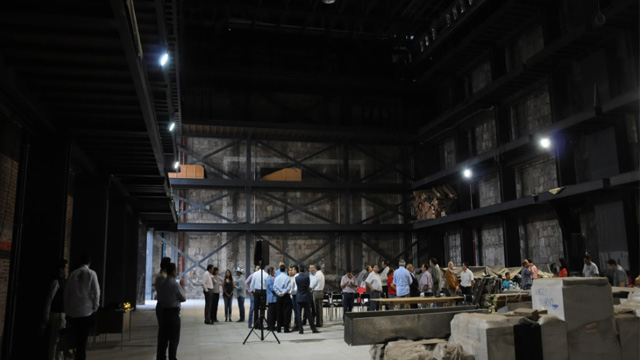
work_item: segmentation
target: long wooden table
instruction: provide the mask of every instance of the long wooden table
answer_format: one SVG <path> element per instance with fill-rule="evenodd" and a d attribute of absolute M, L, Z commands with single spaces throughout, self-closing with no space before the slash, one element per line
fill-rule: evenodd
<path fill-rule="evenodd" d="M 372 299 L 380 304 L 397 305 L 420 304 L 442 304 L 447 303 L 451 306 L 456 306 L 456 301 L 465 299 L 461 296 L 455 296 L 453 297 L 404 297 L 388 298 L 384 298 Z"/>

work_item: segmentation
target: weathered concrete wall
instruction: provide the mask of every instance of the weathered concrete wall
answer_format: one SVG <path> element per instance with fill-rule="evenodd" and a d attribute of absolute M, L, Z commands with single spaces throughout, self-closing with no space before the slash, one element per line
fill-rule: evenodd
<path fill-rule="evenodd" d="M 445 261 L 441 262 L 443 268 L 446 267 L 449 261 L 453 261 L 456 266 L 460 266 L 462 261 L 461 240 L 461 235 L 459 231 L 451 231 L 446 233 L 445 238 L 445 249 L 447 252 Z"/>
<path fill-rule="evenodd" d="M 442 145 L 443 151 L 443 170 L 451 167 L 455 165 L 456 163 L 455 140 L 453 137 L 450 137 L 445 140 Z"/>
<path fill-rule="evenodd" d="M 494 112 L 486 112 L 476 120 L 475 127 L 475 136 L 476 154 L 481 154 L 491 150 L 495 149 L 497 143 L 496 139 L 495 116 Z"/>
<path fill-rule="evenodd" d="M 516 169 L 516 193 L 518 198 L 535 195 L 553 188 L 557 187 L 557 177 L 555 159 L 551 154 L 538 159 Z"/>
<path fill-rule="evenodd" d="M 506 51 L 507 69 L 509 71 L 518 66 L 526 62 L 526 60 L 537 53 L 544 48 L 543 33 L 541 25 L 536 25 L 525 32 L 513 41 L 511 45 L 507 47 Z"/>
<path fill-rule="evenodd" d="M 505 265 L 504 250 L 504 242 L 502 226 L 500 223 L 487 223 L 482 226 L 480 231 L 482 247 L 482 264 L 488 266 L 501 265 Z"/>
<path fill-rule="evenodd" d="M 311 224 L 346 223 L 348 217 L 351 224 L 400 224 L 405 220 L 396 212 L 385 212 L 385 208 L 402 202 L 402 195 L 380 193 L 372 194 L 296 191 L 254 190 L 250 195 L 251 217 L 247 219 L 246 192 L 226 189 L 190 189 L 178 191 L 179 195 L 194 203 L 205 205 L 203 209 L 188 203 L 181 204 L 185 211 L 183 221 L 187 223 L 232 223 Z M 302 168 L 303 179 L 320 179 L 330 181 L 356 181 L 366 178 L 366 182 L 397 183 L 403 181 L 403 175 L 385 166 L 393 163 L 399 171 L 409 167 L 409 158 L 402 159 L 397 147 L 348 144 L 348 174 L 344 173 L 344 147 L 321 143 L 265 141 L 253 144 L 251 155 L 253 178 L 258 179 L 262 168 L 279 168 L 291 166 L 293 159 L 306 159 Z M 383 234 L 358 234 L 344 235 L 317 233 L 308 234 L 290 233 L 255 234 L 269 243 L 269 266 L 275 267 L 281 261 L 288 265 L 298 263 L 319 265 L 324 271 L 327 282 L 327 290 L 338 290 L 339 279 L 345 273 L 347 246 L 352 254 L 351 262 L 354 273 L 367 264 L 379 264 L 383 258 L 377 251 L 385 253 L 390 257 L 401 251 L 402 235 L 397 233 Z M 203 267 L 210 263 L 219 268 L 221 276 L 226 269 L 233 269 L 237 267 L 252 268 L 254 245 L 253 235 L 248 239 L 243 235 L 234 240 L 235 233 L 186 233 L 170 235 L 179 243 L 179 238 L 184 237 L 185 254 L 194 261 L 187 260 L 183 268 L 187 269 L 200 260 Z M 195 163 L 225 145 L 229 148 L 206 158 L 207 178 L 245 178 L 246 142 L 203 138 L 190 138 L 187 142 L 188 162 Z M 202 298 L 201 279 L 204 269 L 193 269 L 184 275 L 185 288 L 190 298 Z M 247 240 L 249 243 L 249 263 L 247 264 Z M 350 210 L 348 216 L 345 212 L 347 203 Z"/>
<path fill-rule="evenodd" d="M 529 94 L 514 102 L 511 107 L 512 137 L 514 139 L 533 133 L 550 125 L 552 121 L 548 88 L 547 84 L 544 85 L 534 90 Z"/>
<path fill-rule="evenodd" d="M 636 116 L 627 116 L 626 120 L 627 136 L 627 141 L 628 145 L 631 150 L 631 157 L 634 169 L 640 168 L 640 150 L 638 134 L 638 122 L 639 118 Z"/>
<path fill-rule="evenodd" d="M 482 207 L 488 206 L 500 203 L 501 200 L 500 195 L 500 182 L 498 173 L 494 173 L 486 176 L 478 180 L 479 202 L 479 206 Z"/>
<path fill-rule="evenodd" d="M 594 259 L 597 259 L 597 254 L 599 254 L 599 247 L 598 245 L 600 240 L 598 235 L 599 235 L 595 210 L 593 206 L 588 206 L 581 209 L 580 214 L 580 219 L 581 231 L 585 236 L 586 243 L 585 245 L 585 249 L 588 253 L 592 255 Z M 600 264 L 597 265 L 600 267 Z"/>
<path fill-rule="evenodd" d="M 477 66 L 472 70 L 470 75 L 471 81 L 472 93 L 474 94 L 481 90 L 491 83 L 492 77 L 491 64 L 488 59 Z"/>
<path fill-rule="evenodd" d="M 525 230 L 526 234 L 527 249 L 526 253 L 521 254 L 523 258 L 531 258 L 537 264 L 546 264 L 556 262 L 559 258 L 564 256 L 564 254 L 561 230 L 558 223 L 553 214 L 542 214 L 530 217 L 524 219 Z"/>

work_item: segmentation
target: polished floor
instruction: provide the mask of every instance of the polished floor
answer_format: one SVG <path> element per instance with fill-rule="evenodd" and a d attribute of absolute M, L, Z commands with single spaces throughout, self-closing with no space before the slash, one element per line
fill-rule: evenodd
<path fill-rule="evenodd" d="M 332 320 L 325 316 L 325 322 L 320 334 L 314 334 L 305 326 L 305 334 L 291 333 L 275 333 L 282 344 L 277 343 L 275 337 L 270 333 L 263 342 L 253 333 L 244 346 L 242 343 L 250 330 L 246 323 L 224 322 L 223 306 L 221 302 L 218 312 L 218 319 L 223 321 L 212 326 L 203 324 L 203 316 L 204 300 L 190 300 L 183 304 L 181 337 L 177 356 L 179 360 L 213 359 L 221 360 L 226 359 L 232 360 L 253 359 L 265 360 L 306 359 L 329 359 L 333 360 L 346 359 L 370 359 L 369 346 L 349 346 L 344 342 L 342 321 L 337 319 Z M 120 334 L 110 334 L 103 338 L 97 338 L 87 353 L 87 359 L 155 359 L 157 327 L 154 309 L 156 304 L 150 303 L 136 309 L 132 314 L 131 340 L 126 332 L 122 343 Z M 234 308 L 233 320 L 238 320 L 238 309 Z"/>

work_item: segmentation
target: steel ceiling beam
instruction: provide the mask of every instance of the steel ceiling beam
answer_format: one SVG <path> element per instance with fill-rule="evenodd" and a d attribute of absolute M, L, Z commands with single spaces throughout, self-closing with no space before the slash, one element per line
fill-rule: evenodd
<path fill-rule="evenodd" d="M 410 232 L 413 227 L 409 224 L 377 224 L 373 225 L 335 224 L 227 224 L 205 223 L 194 223 L 188 224 L 180 223 L 176 226 L 178 231 L 207 232 L 258 232 L 262 233 L 277 232 L 304 232 L 308 233 L 315 232 L 326 232 L 330 233 L 341 232 Z"/>
<path fill-rule="evenodd" d="M 131 75 L 138 96 L 143 117 L 153 151 L 159 173 L 164 176 L 165 174 L 164 153 L 153 105 L 153 99 L 145 70 L 141 60 L 138 55 L 137 47 L 131 35 L 137 33 L 137 29 L 132 29 L 127 17 L 127 9 L 125 9 L 124 2 L 120 0 L 111 0 L 111 5 L 116 21 L 118 30 Z M 163 184 L 169 205 L 171 204 L 170 198 L 171 194 L 168 184 L 165 180 Z M 177 217 L 171 206 L 170 210 L 175 222 L 177 222 Z"/>

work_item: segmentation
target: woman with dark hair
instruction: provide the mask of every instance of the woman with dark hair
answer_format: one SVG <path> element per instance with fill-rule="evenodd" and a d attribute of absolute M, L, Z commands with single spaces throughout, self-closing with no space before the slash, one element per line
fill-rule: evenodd
<path fill-rule="evenodd" d="M 568 277 L 568 271 L 566 265 L 566 261 L 564 258 L 560 258 L 559 261 L 559 269 L 557 277 Z"/>
<path fill-rule="evenodd" d="M 233 294 L 235 287 L 233 278 L 230 270 L 226 270 L 223 282 L 223 294 L 224 304 L 225 318 L 225 322 L 231 321 L 232 307 L 232 300 Z"/>

